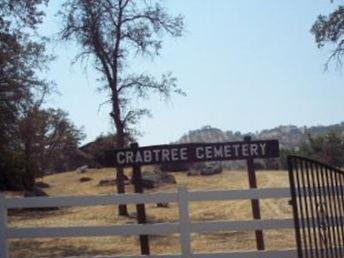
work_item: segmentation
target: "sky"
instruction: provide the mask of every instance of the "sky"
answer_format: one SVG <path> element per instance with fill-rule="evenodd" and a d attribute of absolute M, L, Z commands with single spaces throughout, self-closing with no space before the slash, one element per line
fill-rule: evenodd
<path fill-rule="evenodd" d="M 188 93 L 186 97 L 176 95 L 167 103 L 154 96 L 144 102 L 145 107 L 151 109 L 153 117 L 144 119 L 136 126 L 143 134 L 137 139 L 140 145 L 164 144 L 173 142 L 189 131 L 208 125 L 224 130 L 239 131 L 243 133 L 254 132 L 283 125 L 309 126 L 334 124 L 344 121 L 344 79 L 342 71 L 332 64 L 327 72 L 323 69 L 331 49 L 318 49 L 310 32 L 310 28 L 319 14 L 328 14 L 341 0 L 331 4 L 330 0 L 291 0 L 287 1 L 265 0 L 168 0 L 162 1 L 172 14 L 182 14 L 185 18 L 185 36 L 177 39 L 165 38 L 161 55 L 153 60 L 139 58 L 130 64 L 130 70 L 148 73 L 158 76 L 170 70 L 178 79 L 178 86 Z M 60 1 L 50 0 L 45 21 L 41 28 L 41 33 L 53 39 L 48 46 L 49 51 L 58 57 L 50 65 L 50 70 L 43 76 L 55 82 L 60 95 L 51 95 L 45 105 L 61 108 L 69 112 L 70 119 L 79 127 L 83 126 L 87 137 L 84 142 L 93 140 L 102 133 L 115 132 L 109 117 L 110 106 L 99 106 L 107 100 L 105 94 L 97 92 L 99 84 L 91 63 L 86 70 L 84 64 L 70 64 L 78 51 L 78 46 L 71 42 L 61 43 L 57 41 L 57 33 L 62 22 L 55 15 L 59 8 Z"/>

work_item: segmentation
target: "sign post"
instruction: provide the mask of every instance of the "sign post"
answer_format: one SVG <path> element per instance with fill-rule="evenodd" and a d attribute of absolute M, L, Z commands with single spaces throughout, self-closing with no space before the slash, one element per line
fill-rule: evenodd
<path fill-rule="evenodd" d="M 142 180 L 141 166 L 139 165 L 134 165 L 133 168 L 133 181 L 134 185 L 135 193 L 143 193 Z M 137 220 L 139 224 L 146 224 L 147 220 L 146 221 L 146 216 L 145 205 L 143 204 L 137 204 L 136 206 L 137 216 Z M 143 255 L 148 255 L 150 254 L 149 241 L 148 235 L 139 235 L 140 239 L 141 253 Z M 138 145 L 137 143 L 133 143 L 132 145 L 131 143 L 131 149 L 136 150 L 138 149 Z"/>
<path fill-rule="evenodd" d="M 257 187 L 257 182 L 255 169 L 254 164 L 254 159 L 250 157 L 248 158 L 247 159 L 247 169 L 248 173 L 249 185 L 250 189 L 256 189 Z M 260 208 L 260 204 L 258 199 L 251 199 L 251 204 L 253 216 L 254 219 L 260 220 L 261 218 Z M 256 230 L 255 233 L 257 248 L 257 250 L 264 250 L 265 248 L 263 232 L 262 230 Z M 248 136 L 244 138 L 245 143 L 246 142 L 251 142 L 251 138 L 252 137 Z"/>

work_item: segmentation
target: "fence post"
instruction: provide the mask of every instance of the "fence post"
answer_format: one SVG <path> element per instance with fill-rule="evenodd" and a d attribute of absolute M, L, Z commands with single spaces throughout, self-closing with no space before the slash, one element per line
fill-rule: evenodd
<path fill-rule="evenodd" d="M 180 236 L 181 248 L 182 256 L 183 258 L 187 258 L 191 257 L 192 252 L 191 251 L 191 239 L 190 237 L 191 233 L 189 212 L 188 201 L 188 192 L 186 187 L 184 186 L 180 186 L 182 187 L 178 187 L 178 193 L 179 215 L 179 228 Z"/>
<path fill-rule="evenodd" d="M 5 202 L 5 195 L 1 193 L 0 194 L 0 258 L 8 258 L 8 247 L 6 235 L 7 227 L 7 210 Z"/>

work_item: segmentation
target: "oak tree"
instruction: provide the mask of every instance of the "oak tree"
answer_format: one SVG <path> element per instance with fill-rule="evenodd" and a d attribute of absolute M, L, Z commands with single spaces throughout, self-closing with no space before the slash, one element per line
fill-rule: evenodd
<path fill-rule="evenodd" d="M 344 6 L 340 5 L 334 11 L 327 15 L 319 15 L 317 19 L 311 28 L 311 32 L 314 36 L 318 47 L 322 48 L 329 45 L 332 49 L 332 51 L 326 63 L 326 69 L 331 61 L 335 61 L 338 65 L 342 65 L 342 59 L 344 55 Z"/>
<path fill-rule="evenodd" d="M 301 146 L 300 151 L 301 155 L 307 156 L 320 161 L 324 163 L 334 167 L 343 168 L 344 164 L 344 136 L 340 132 L 335 130 L 331 130 L 331 131 L 324 135 L 314 136 L 309 135 L 309 142 Z"/>
<path fill-rule="evenodd" d="M 64 22 L 60 35 L 63 40 L 72 40 L 78 43 L 81 51 L 76 55 L 77 60 L 92 58 L 94 67 L 100 74 L 100 78 L 109 97 L 109 102 L 112 108 L 111 117 L 116 129 L 116 147 L 121 148 L 125 147 L 125 135 L 138 121 L 143 116 L 149 114 L 149 110 L 135 106 L 139 99 L 148 97 L 150 92 L 158 93 L 164 98 L 169 98 L 172 93 L 184 93 L 176 86 L 176 78 L 170 73 L 163 74 L 160 80 L 149 74 L 142 74 L 130 73 L 127 68 L 131 60 L 138 55 L 153 57 L 159 54 L 162 44 L 162 37 L 165 33 L 172 37 L 181 37 L 183 32 L 183 19 L 181 15 L 173 16 L 168 13 L 165 7 L 161 5 L 160 1 L 148 0 L 66 0 L 60 13 Z M 117 193 L 125 193 L 123 169 L 117 169 Z M 126 206 L 120 204 L 119 215 L 128 215 Z"/>
<path fill-rule="evenodd" d="M 16 127 L 16 119 L 20 116 L 23 111 L 23 107 L 33 102 L 39 92 L 40 98 L 49 90 L 49 84 L 46 80 L 42 79 L 37 76 L 37 71 L 44 69 L 47 62 L 50 58 L 45 52 L 45 42 L 38 37 L 36 33 L 37 26 L 41 23 L 44 15 L 39 6 L 48 0 L 14 1 L 16 0 L 0 0 L 0 118 L 1 122 L 0 131 L 0 144 L 9 144 L 14 134 Z"/>
<path fill-rule="evenodd" d="M 18 122 L 25 114 L 26 110 L 35 103 L 40 104 L 51 88 L 51 83 L 39 77 L 37 72 L 46 68 L 46 65 L 50 58 L 45 51 L 45 40 L 38 36 L 37 31 L 37 27 L 42 21 L 44 14 L 41 10 L 41 6 L 49 1 L 47 0 L 32 0 L 28 1 L 6 0 L 0 0 L 0 181 L 10 181 L 8 178 L 20 172 L 24 171 L 22 174 L 29 176 L 30 170 L 26 162 L 24 162 L 21 156 L 21 143 L 18 139 L 19 131 Z"/>

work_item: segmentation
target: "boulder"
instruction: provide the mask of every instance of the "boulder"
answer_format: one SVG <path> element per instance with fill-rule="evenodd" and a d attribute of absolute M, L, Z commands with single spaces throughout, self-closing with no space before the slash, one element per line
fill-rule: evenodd
<path fill-rule="evenodd" d="M 148 178 L 143 178 L 142 181 L 142 187 L 147 189 L 151 189 L 159 187 L 159 185 L 158 181 L 154 180 L 156 179 Z"/>
<path fill-rule="evenodd" d="M 198 175 L 204 176 L 208 176 L 218 174 L 222 172 L 223 170 L 221 163 L 211 162 L 213 163 L 204 163 L 200 165 L 196 165 L 196 163 L 192 168 L 192 169 L 187 172 L 187 176 L 200 176 Z"/>
<path fill-rule="evenodd" d="M 223 171 L 222 167 L 220 163 L 212 163 L 208 165 L 206 165 L 208 166 L 202 169 L 200 174 L 204 176 L 215 175 L 215 174 L 219 174 Z"/>
<path fill-rule="evenodd" d="M 98 186 L 115 186 L 117 183 L 117 179 L 113 178 L 106 178 L 108 179 L 103 179 L 99 181 Z M 125 185 L 128 185 L 129 183 L 129 179 L 125 174 L 124 177 L 124 181 Z"/>
<path fill-rule="evenodd" d="M 165 172 L 157 171 L 154 172 L 159 176 L 160 183 L 165 184 L 175 184 L 177 183 L 176 180 L 174 176 L 169 174 Z"/>
<path fill-rule="evenodd" d="M 47 197 L 48 195 L 48 194 L 44 192 L 44 191 L 37 187 L 34 187 L 30 190 L 25 190 L 24 193 L 24 197 Z"/>
<path fill-rule="evenodd" d="M 160 208 L 169 208 L 169 203 L 157 203 L 157 207 Z"/>
<path fill-rule="evenodd" d="M 108 178 L 110 179 L 103 179 L 99 181 L 98 186 L 112 186 L 116 185 L 116 179 Z"/>
<path fill-rule="evenodd" d="M 48 188 L 51 186 L 49 184 L 41 181 L 40 182 L 36 182 L 35 185 L 36 187 L 43 188 Z"/>
<path fill-rule="evenodd" d="M 150 189 L 155 188 L 161 185 L 162 184 L 176 184 L 176 181 L 174 176 L 172 175 L 167 174 L 169 173 L 158 171 L 160 170 L 155 170 L 153 171 L 146 171 L 142 173 L 142 187 L 145 188 Z M 133 179 L 132 182 L 133 184 Z"/>
<path fill-rule="evenodd" d="M 86 177 L 82 177 L 78 180 L 81 182 L 88 182 L 92 180 L 92 178 Z"/>
<path fill-rule="evenodd" d="M 207 163 L 205 162 L 196 162 L 195 164 L 194 162 L 190 168 L 190 170 L 197 170 L 199 171 L 207 167 Z"/>
<path fill-rule="evenodd" d="M 88 168 L 89 168 L 88 165 L 84 165 L 79 167 L 75 170 L 76 172 L 77 173 L 83 173 L 87 172 Z"/>
<path fill-rule="evenodd" d="M 187 172 L 187 176 L 197 176 L 201 175 L 201 172 L 198 170 L 190 169 L 192 170 L 190 170 Z"/>

